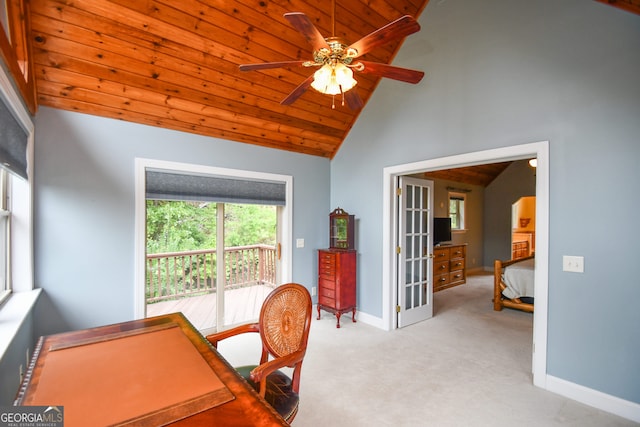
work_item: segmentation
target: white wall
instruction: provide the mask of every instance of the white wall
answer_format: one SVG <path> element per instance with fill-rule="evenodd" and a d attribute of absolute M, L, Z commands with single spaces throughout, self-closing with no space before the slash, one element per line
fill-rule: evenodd
<path fill-rule="evenodd" d="M 311 287 L 316 281 L 317 248 L 326 247 L 328 240 L 327 226 L 329 210 L 329 163 L 327 159 L 231 142 L 108 119 L 46 108 L 41 108 L 36 117 L 35 169 L 35 234 L 36 286 L 45 289 L 37 311 L 37 334 L 41 335 L 134 319 L 134 158 L 139 157 L 293 176 L 293 239 L 305 238 L 305 248 L 293 248 L 293 280 Z"/>
<path fill-rule="evenodd" d="M 418 86 L 383 79 L 331 165 L 331 206 L 340 206 L 358 217 L 358 308 L 371 316 L 382 316 L 382 180 L 384 167 L 501 147 L 549 140 L 550 177 L 549 298 L 547 372 L 552 376 L 632 402 L 640 403 L 640 311 L 634 302 L 638 296 L 636 212 L 640 210 L 637 187 L 640 177 L 640 142 L 640 83 L 640 17 L 591 0 L 453 0 L 429 3 L 420 19 L 423 30 L 407 39 L 393 64 L 426 71 L 426 76 Z M 562 272 L 562 255 L 585 256 L 584 274 Z"/>

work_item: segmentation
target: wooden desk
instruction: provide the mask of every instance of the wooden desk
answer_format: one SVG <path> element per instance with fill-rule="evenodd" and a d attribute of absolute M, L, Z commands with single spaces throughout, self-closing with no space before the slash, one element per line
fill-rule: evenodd
<path fill-rule="evenodd" d="M 289 425 L 237 373 L 185 318 L 180 312 L 167 315 L 84 330 L 41 337 L 14 405 L 63 406 L 65 427 L 110 425 L 135 426 L 165 425 L 180 426 L 285 426 Z"/>

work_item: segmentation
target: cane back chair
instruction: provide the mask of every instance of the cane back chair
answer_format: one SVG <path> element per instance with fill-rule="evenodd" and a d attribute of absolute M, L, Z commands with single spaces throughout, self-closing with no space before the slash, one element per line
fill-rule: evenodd
<path fill-rule="evenodd" d="M 262 353 L 259 365 L 244 366 L 235 368 L 287 422 L 291 422 L 297 413 L 299 404 L 299 387 L 302 363 L 306 352 L 309 331 L 311 322 L 312 302 L 310 294 L 304 286 L 292 282 L 277 287 L 266 298 L 262 306 L 258 323 L 243 325 L 224 331 L 209 335 L 205 338 L 217 349 L 218 342 L 230 337 L 249 332 L 260 332 L 262 344 Z M 293 368 L 291 378 L 279 369 L 285 367 Z"/>

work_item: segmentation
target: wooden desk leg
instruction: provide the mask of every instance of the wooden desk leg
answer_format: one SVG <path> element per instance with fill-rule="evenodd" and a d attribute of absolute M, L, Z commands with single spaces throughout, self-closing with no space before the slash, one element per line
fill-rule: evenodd
<path fill-rule="evenodd" d="M 340 321 L 341 313 L 342 312 L 338 311 L 336 312 L 337 322 L 336 328 L 340 328 Z"/>
<path fill-rule="evenodd" d="M 355 323 L 356 323 L 355 315 L 356 313 L 356 308 L 354 307 L 352 311 L 352 322 Z"/>
<path fill-rule="evenodd" d="M 321 309 L 319 304 L 318 303 L 317 308 L 318 313 L 317 320 L 319 320 L 321 319 Z"/>

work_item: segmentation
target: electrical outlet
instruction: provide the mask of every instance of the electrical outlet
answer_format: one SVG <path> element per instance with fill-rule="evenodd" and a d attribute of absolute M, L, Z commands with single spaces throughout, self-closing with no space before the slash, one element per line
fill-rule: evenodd
<path fill-rule="evenodd" d="M 316 296 L 317 292 L 317 288 L 316 287 L 312 287 L 311 291 L 312 296 Z"/>
<path fill-rule="evenodd" d="M 584 271 L 584 257 L 580 256 L 568 256 L 564 255 L 563 258 L 563 271 L 583 273 Z"/>

